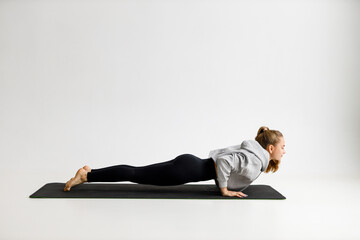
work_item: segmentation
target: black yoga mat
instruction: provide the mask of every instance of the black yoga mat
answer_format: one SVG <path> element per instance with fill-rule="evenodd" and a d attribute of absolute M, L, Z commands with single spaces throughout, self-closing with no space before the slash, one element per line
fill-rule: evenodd
<path fill-rule="evenodd" d="M 86 183 L 75 186 L 71 188 L 71 191 L 64 192 L 65 183 L 48 183 L 28 197 L 33 198 L 124 198 L 147 199 L 240 199 L 286 199 L 284 196 L 268 185 L 250 185 L 245 190 L 241 191 L 249 196 L 244 198 L 234 197 L 223 197 L 216 185 L 202 184 L 188 184 L 173 186 L 160 186 L 137 184 L 112 184 Z"/>

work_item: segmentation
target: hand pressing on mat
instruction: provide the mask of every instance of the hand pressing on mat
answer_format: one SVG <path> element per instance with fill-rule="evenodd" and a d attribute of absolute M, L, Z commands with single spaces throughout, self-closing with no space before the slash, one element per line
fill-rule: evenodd
<path fill-rule="evenodd" d="M 88 166 L 86 165 L 82 168 L 81 168 L 76 172 L 75 177 L 71 178 L 68 182 L 67 180 L 64 190 L 65 191 L 70 191 L 71 187 L 81 184 L 85 182 L 87 182 L 87 173 L 90 172 L 91 172 L 91 168 Z"/>
<path fill-rule="evenodd" d="M 223 187 L 225 188 L 221 188 L 221 192 L 223 196 L 234 197 L 241 197 L 239 198 L 247 197 L 247 195 L 241 192 L 231 191 L 228 190 L 227 187 Z"/>

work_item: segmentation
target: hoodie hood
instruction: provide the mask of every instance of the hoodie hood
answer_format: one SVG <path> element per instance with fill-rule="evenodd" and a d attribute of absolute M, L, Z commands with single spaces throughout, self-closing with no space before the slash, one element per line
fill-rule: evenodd
<path fill-rule="evenodd" d="M 266 170 L 268 166 L 269 162 L 270 156 L 269 152 L 265 149 L 255 140 L 244 140 L 241 145 L 241 149 L 243 149 L 255 155 L 260 161 L 262 165 L 261 170 L 262 172 Z"/>

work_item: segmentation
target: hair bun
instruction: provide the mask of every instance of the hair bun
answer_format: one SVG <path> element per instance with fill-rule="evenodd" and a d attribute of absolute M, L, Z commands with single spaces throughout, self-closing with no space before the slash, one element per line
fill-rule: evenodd
<path fill-rule="evenodd" d="M 265 126 L 263 126 L 259 128 L 257 135 L 258 136 L 263 133 L 267 130 L 269 130 L 269 128 Z"/>

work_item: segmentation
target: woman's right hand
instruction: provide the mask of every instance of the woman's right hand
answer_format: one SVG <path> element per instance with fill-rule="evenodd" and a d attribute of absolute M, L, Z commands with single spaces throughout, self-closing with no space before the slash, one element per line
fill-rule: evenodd
<path fill-rule="evenodd" d="M 228 190 L 227 187 L 223 187 L 225 188 L 221 188 L 221 191 L 223 196 L 236 197 L 241 197 L 239 198 L 247 197 L 247 195 L 241 192 L 231 191 Z"/>

